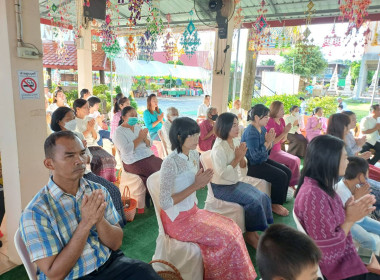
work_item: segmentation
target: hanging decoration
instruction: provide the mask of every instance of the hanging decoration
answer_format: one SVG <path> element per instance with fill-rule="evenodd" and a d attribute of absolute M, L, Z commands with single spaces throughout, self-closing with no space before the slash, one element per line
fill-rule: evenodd
<path fill-rule="evenodd" d="M 140 20 L 141 20 L 141 10 L 144 3 L 144 0 L 129 0 L 128 7 L 128 8 L 131 13 L 129 18 L 133 25 L 136 25 L 137 21 Z"/>
<path fill-rule="evenodd" d="M 376 26 L 375 26 L 373 39 L 371 43 L 371 46 L 378 46 L 379 44 L 379 39 L 378 26 L 378 22 L 376 22 Z"/>
<path fill-rule="evenodd" d="M 267 12 L 266 6 L 265 8 L 266 2 L 262 0 L 260 4 L 260 9 L 257 10 L 258 14 L 258 16 L 254 24 L 253 23 L 253 28 L 251 31 L 251 37 L 249 41 L 248 48 L 248 50 L 253 52 L 253 58 L 256 58 L 260 50 L 262 50 L 266 45 L 268 48 L 271 35 L 271 34 L 269 26 L 266 19 L 265 15 Z"/>
<path fill-rule="evenodd" d="M 147 30 L 140 38 L 139 43 L 138 41 L 138 46 L 140 53 L 141 58 L 144 60 L 149 61 L 153 60 L 153 54 L 155 51 L 157 47 L 157 38 L 153 36 L 151 36 L 150 32 Z"/>
<path fill-rule="evenodd" d="M 97 43 L 92 43 L 92 52 L 96 52 L 97 50 Z"/>
<path fill-rule="evenodd" d="M 157 1 L 150 1 L 148 2 L 149 6 L 149 14 L 146 20 L 147 24 L 147 30 L 150 32 L 151 36 L 158 36 L 162 34 L 164 30 L 164 26 L 163 21 L 161 17 L 160 12 Z"/>
<path fill-rule="evenodd" d="M 307 14 L 306 21 L 306 25 L 310 25 L 311 24 L 312 16 L 314 15 L 315 11 L 314 6 L 315 6 L 313 1 L 309 1 L 308 6 L 307 4 L 307 9 L 305 13 Z"/>
<path fill-rule="evenodd" d="M 341 46 L 341 37 L 336 35 L 335 28 L 335 21 L 331 31 L 331 34 L 327 35 L 324 37 L 324 41 L 322 47 L 323 48 L 330 48 L 329 52 L 329 56 L 333 55 L 332 54 L 331 51 L 332 48 Z"/>
<path fill-rule="evenodd" d="M 239 28 L 244 18 L 244 16 L 242 14 L 241 1 L 239 0 L 234 0 L 235 4 L 235 7 L 238 7 L 235 11 L 234 22 L 234 26 L 235 28 Z M 238 6 L 239 4 L 239 7 Z"/>
<path fill-rule="evenodd" d="M 83 2 L 83 6 L 91 7 L 90 6 L 90 0 L 84 0 Z"/>
<path fill-rule="evenodd" d="M 102 47 L 107 57 L 112 60 L 120 54 L 121 50 L 121 48 L 117 39 L 116 38 L 112 44 L 107 46 L 108 45 L 103 44 Z"/>
<path fill-rule="evenodd" d="M 184 32 L 183 31 L 183 36 L 181 37 L 180 42 L 186 55 L 190 58 L 192 57 L 198 48 L 200 44 L 200 39 L 198 36 L 198 31 L 197 31 L 192 19 L 194 12 L 192 9 L 189 13 L 190 14 L 189 21 L 189 22 Z"/>
<path fill-rule="evenodd" d="M 125 47 L 126 55 L 130 61 L 137 59 L 138 52 L 137 51 L 137 47 L 135 37 L 136 36 L 130 35 L 127 38 L 127 42 Z"/>
<path fill-rule="evenodd" d="M 371 3 L 371 0 L 341 0 L 339 10 L 340 8 L 341 14 L 340 19 L 343 20 L 348 20 L 350 24 L 349 25 L 347 32 L 348 34 L 355 27 L 358 31 L 363 24 L 364 24 L 365 20 L 365 18 L 368 14 L 368 8 Z"/>
<path fill-rule="evenodd" d="M 104 45 L 108 47 L 114 44 L 114 43 L 116 39 L 116 35 L 113 30 L 113 27 L 109 24 L 104 23 L 101 27 L 101 37 Z"/>

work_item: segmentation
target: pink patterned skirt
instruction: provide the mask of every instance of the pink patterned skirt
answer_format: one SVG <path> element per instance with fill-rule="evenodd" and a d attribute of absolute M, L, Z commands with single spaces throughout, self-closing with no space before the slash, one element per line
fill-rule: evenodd
<path fill-rule="evenodd" d="M 290 182 L 290 186 L 294 186 L 298 184 L 298 182 L 300 175 L 300 165 L 301 161 L 298 157 L 288 153 L 281 150 L 275 151 L 272 150 L 269 157 L 270 159 L 286 166 L 291 170 L 292 174 L 292 176 Z"/>
<path fill-rule="evenodd" d="M 171 237 L 180 241 L 197 243 L 201 250 L 204 266 L 204 279 L 209 280 L 213 279 L 217 280 L 232 279 L 237 280 L 256 279 L 257 276 L 248 253 L 240 228 L 230 219 L 216 213 L 201 209 L 195 205 L 192 209 L 180 213 L 172 223 L 165 211 L 161 210 L 161 217 L 165 232 Z"/>
<path fill-rule="evenodd" d="M 93 147 L 89 147 L 89 149 L 93 157 L 91 163 L 91 169 L 93 173 L 111 182 L 115 182 L 116 180 L 116 162 L 115 158 L 101 147 L 97 146 L 91 146 Z"/>

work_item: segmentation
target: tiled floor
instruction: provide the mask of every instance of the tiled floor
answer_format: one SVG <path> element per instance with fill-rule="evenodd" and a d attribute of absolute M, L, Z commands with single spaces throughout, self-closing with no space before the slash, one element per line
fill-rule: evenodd
<path fill-rule="evenodd" d="M 0 249 L 0 275 L 5 272 L 8 271 L 17 266 L 17 265 L 9 261 L 8 258 L 7 254 L 8 248 L 8 241 L 6 235 L 7 232 L 6 231 L 5 224 L 6 226 L 6 217 L 5 215 L 2 225 L 1 230 L 4 235 L 1 239 L 2 243 L 3 241 L 3 245 Z"/>

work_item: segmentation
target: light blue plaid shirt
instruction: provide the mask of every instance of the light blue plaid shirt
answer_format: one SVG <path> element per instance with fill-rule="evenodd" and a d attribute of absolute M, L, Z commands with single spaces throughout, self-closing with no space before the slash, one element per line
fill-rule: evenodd
<path fill-rule="evenodd" d="M 113 204 L 109 193 L 104 187 L 91 181 L 81 178 L 79 190 L 75 196 L 65 193 L 50 179 L 48 184 L 43 188 L 39 192 L 28 205 L 22 214 L 20 222 L 20 229 L 22 238 L 25 244 L 32 262 L 40 259 L 59 254 L 68 243 L 73 235 L 81 219 L 81 215 L 80 210 L 84 193 L 89 196 L 95 189 L 102 189 L 104 194 L 107 205 L 105 212 L 104 217 L 111 225 L 117 224 L 121 218 L 117 212 Z M 98 236 L 95 225 L 91 230 L 82 254 L 73 268 L 65 279 L 75 279 L 87 275 L 98 268 L 107 261 L 112 251 L 100 242 Z M 38 270 L 37 275 L 37 279 L 48 279 L 42 271 Z"/>

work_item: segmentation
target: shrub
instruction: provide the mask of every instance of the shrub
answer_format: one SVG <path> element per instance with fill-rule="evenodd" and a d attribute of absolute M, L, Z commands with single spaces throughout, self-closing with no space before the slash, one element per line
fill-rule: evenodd
<path fill-rule="evenodd" d="M 133 99 L 132 95 L 131 95 L 128 97 L 130 101 L 130 105 L 137 110 L 138 110 L 138 105 L 134 98 Z"/>
<path fill-rule="evenodd" d="M 307 100 L 307 106 L 306 111 L 311 114 L 316 107 L 320 107 L 324 110 L 323 111 L 325 117 L 329 117 L 330 115 L 335 113 L 337 109 L 337 106 L 336 97 L 330 96 L 326 96 L 322 97 L 317 97 L 311 98 Z"/>
<path fill-rule="evenodd" d="M 65 91 L 66 99 L 67 103 L 71 108 L 73 104 L 73 103 L 78 97 L 78 91 L 76 90 L 72 90 L 68 91 Z"/>
<path fill-rule="evenodd" d="M 272 102 L 275 101 L 280 101 L 284 104 L 284 108 L 285 114 L 289 113 L 291 107 L 294 105 L 300 106 L 301 102 L 299 99 L 299 95 L 281 94 L 283 95 L 266 96 L 255 98 L 252 101 L 252 107 L 256 104 L 263 104 L 269 108 Z"/>

